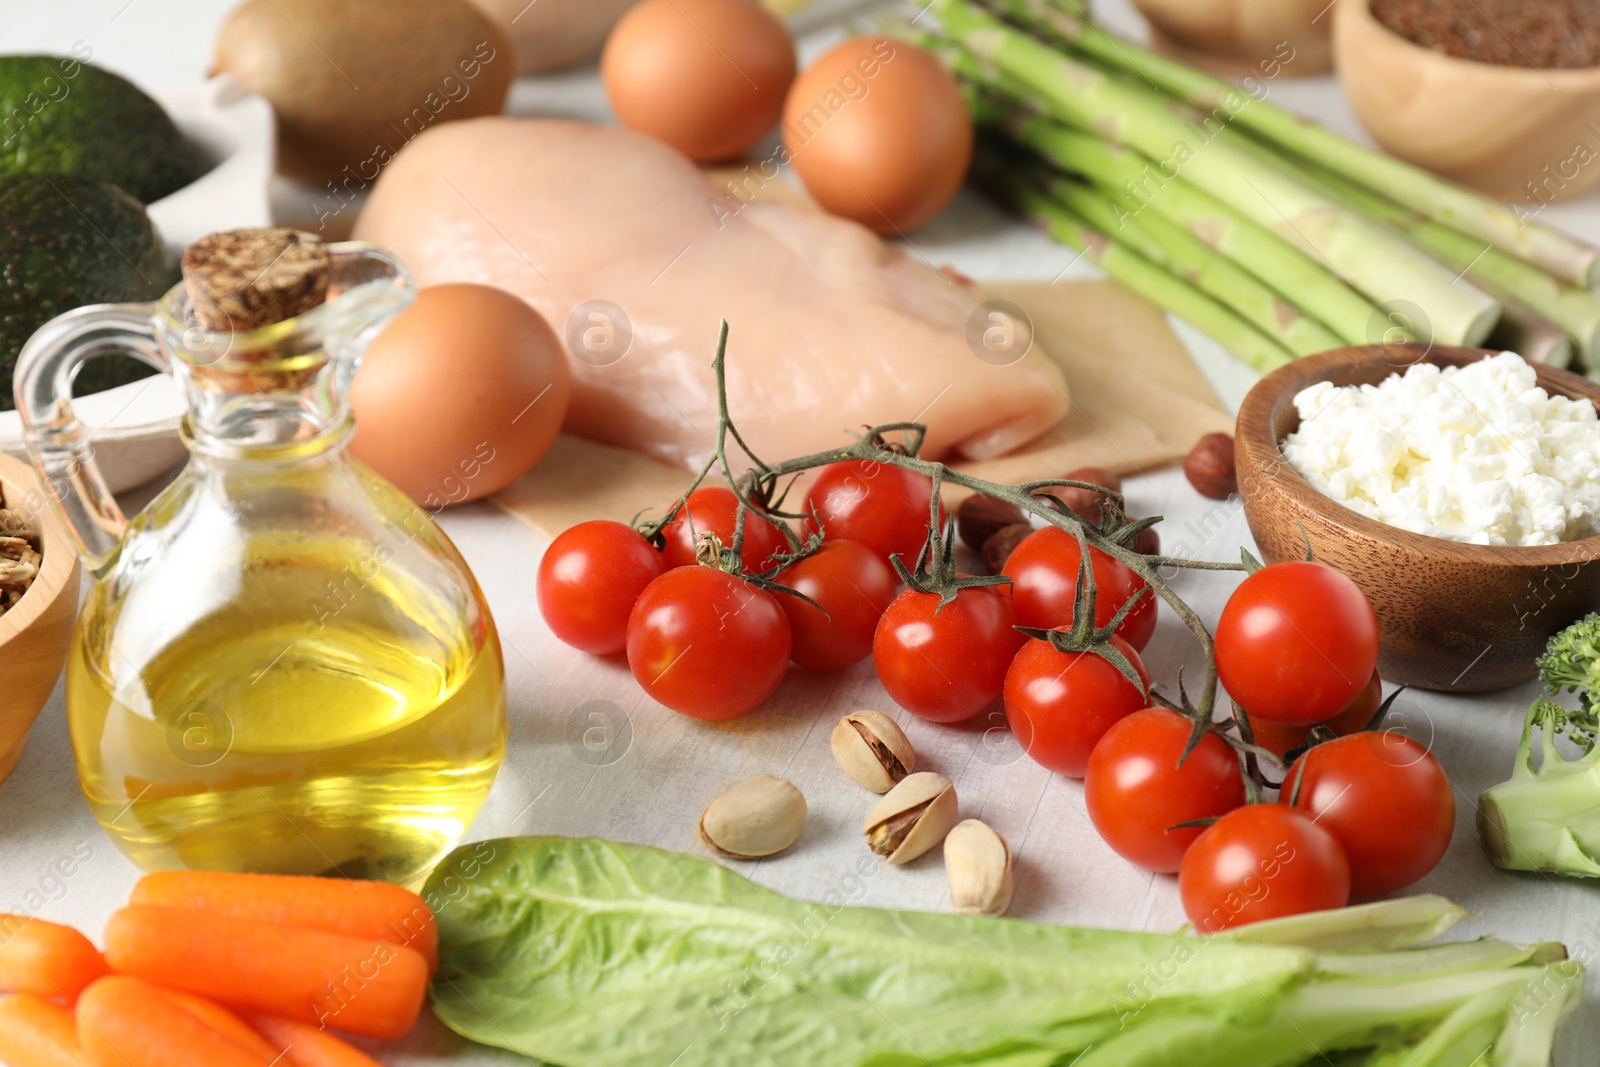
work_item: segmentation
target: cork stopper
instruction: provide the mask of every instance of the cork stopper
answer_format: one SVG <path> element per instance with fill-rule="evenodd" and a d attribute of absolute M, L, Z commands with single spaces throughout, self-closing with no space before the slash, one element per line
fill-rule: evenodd
<path fill-rule="evenodd" d="M 188 247 L 182 261 L 182 272 L 197 321 L 209 331 L 248 331 L 296 317 L 322 304 L 326 300 L 329 275 L 329 255 L 327 245 L 318 236 L 284 227 L 231 230 L 208 235 Z"/>

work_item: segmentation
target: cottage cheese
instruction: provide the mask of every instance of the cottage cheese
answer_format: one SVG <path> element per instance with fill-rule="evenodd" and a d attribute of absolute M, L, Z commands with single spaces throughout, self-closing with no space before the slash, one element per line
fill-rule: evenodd
<path fill-rule="evenodd" d="M 1316 489 L 1365 516 L 1414 532 L 1464 542 L 1489 545 L 1543 545 L 1590 536 L 1600 527 L 1600 420 L 1592 403 L 1547 394 L 1537 383 L 1534 369 L 1509 351 L 1460 368 L 1442 369 L 1422 362 L 1375 385 L 1339 387 L 1319 382 L 1295 397 L 1302 425 L 1282 443 L 1287 462 Z"/>

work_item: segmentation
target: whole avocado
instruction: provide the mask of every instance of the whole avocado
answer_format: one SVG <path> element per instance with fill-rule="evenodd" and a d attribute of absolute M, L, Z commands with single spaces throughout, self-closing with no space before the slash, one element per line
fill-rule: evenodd
<path fill-rule="evenodd" d="M 199 153 L 183 136 L 160 105 L 126 79 L 72 57 L 40 55 L 0 55 L 0 175 L 30 173 L 66 174 L 117 185 L 144 204 L 153 202 L 194 181 L 204 169 Z"/>
<path fill-rule="evenodd" d="M 41 325 L 60 314 L 86 304 L 155 300 L 169 281 L 162 244 L 143 206 L 116 186 L 67 175 L 0 175 L 0 384 L 0 411 L 13 408 L 12 376 L 21 347 Z M 85 366 L 74 382 L 74 394 L 83 395 L 150 375 L 153 369 L 128 357 L 98 358 Z"/>

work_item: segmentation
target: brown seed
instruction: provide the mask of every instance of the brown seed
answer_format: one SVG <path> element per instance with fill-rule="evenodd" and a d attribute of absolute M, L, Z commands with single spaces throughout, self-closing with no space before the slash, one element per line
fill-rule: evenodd
<path fill-rule="evenodd" d="M 1072 487 L 1056 487 L 1040 492 L 1060 501 L 1086 521 L 1100 523 L 1104 495 L 1091 490 Z M 1103 468 L 1086 467 L 1073 470 L 1063 476 L 1064 480 L 1077 481 L 1100 486 L 1117 493 L 1122 492 L 1122 479 L 1117 475 Z"/>
<path fill-rule="evenodd" d="M 983 543 L 982 554 L 987 571 L 992 574 L 999 574 L 1003 569 L 1006 561 L 1017 545 L 1034 531 L 1030 524 L 1023 522 L 1003 527 Z"/>
<path fill-rule="evenodd" d="M 1013 504 L 982 494 L 973 494 L 961 502 L 957 509 L 957 528 L 962 541 L 973 548 L 981 550 L 986 541 L 1003 527 L 1027 521 L 1022 509 Z"/>
<path fill-rule="evenodd" d="M 1224 500 L 1235 494 L 1238 489 L 1235 462 L 1235 449 L 1233 437 L 1224 433 L 1213 433 L 1202 436 L 1184 462 L 1184 472 L 1192 487 L 1203 496 L 1213 499 Z"/>

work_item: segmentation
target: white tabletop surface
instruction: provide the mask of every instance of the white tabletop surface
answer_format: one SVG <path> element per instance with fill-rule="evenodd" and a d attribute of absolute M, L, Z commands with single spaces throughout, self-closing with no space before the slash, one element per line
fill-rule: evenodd
<path fill-rule="evenodd" d="M 721 727 L 685 719 L 645 699 L 620 662 L 596 660 L 557 643 L 539 618 L 531 579 L 545 539 L 487 504 L 474 504 L 443 514 L 441 521 L 475 570 L 488 596 L 505 644 L 513 728 L 507 763 L 472 836 L 536 833 L 598 835 L 700 853 L 694 826 L 702 806 L 729 786 L 760 772 L 784 775 L 805 791 L 812 814 L 799 844 L 782 857 L 737 866 L 765 885 L 802 897 L 818 897 L 838 887 L 864 847 L 856 831 L 871 799 L 832 764 L 826 737 L 837 717 L 866 705 L 895 712 L 866 662 L 833 677 L 793 672 L 765 708 Z M 1174 879 L 1134 869 L 1101 842 L 1085 817 L 1080 783 L 1049 774 L 1022 755 L 996 715 L 959 728 L 936 727 L 897 712 L 925 764 L 955 781 L 964 816 L 982 817 L 1008 838 L 1019 859 L 1014 914 L 1059 923 L 1169 931 L 1183 921 Z M 1417 889 L 1447 894 L 1477 916 L 1461 928 L 1465 934 L 1565 941 L 1576 958 L 1592 960 L 1600 943 L 1600 887 L 1555 878 L 1499 872 L 1482 856 L 1471 820 L 1477 793 L 1508 775 L 1523 711 L 1537 689 L 1531 684 L 1508 692 L 1471 698 L 1408 692 L 1397 709 L 1400 727 L 1433 747 L 1457 788 L 1457 826 L 1446 859 Z M 108 914 L 124 900 L 137 872 L 103 837 L 77 790 L 59 688 L 41 715 L 21 765 L 0 791 L 0 908 L 75 924 L 96 938 Z M 0 0 L 0 51 L 59 51 L 84 40 L 98 61 L 151 87 L 202 78 L 213 32 L 227 5 L 208 0 L 82 0 L 56 5 Z M 913 236 L 921 252 L 978 278 L 1054 277 L 1073 257 L 965 192 L 952 209 Z M 1161 534 L 1169 552 L 1232 560 L 1250 539 L 1239 504 L 1204 501 L 1171 469 L 1130 480 L 1128 494 L 1134 513 L 1166 515 Z M 936 910 L 947 907 L 945 876 L 936 855 L 868 880 L 863 904 Z M 592 69 L 518 87 L 512 109 L 605 117 Z M 519 1057 L 472 1048 L 429 1020 L 405 1042 L 378 1052 L 391 1064 L 522 1062 Z M 1274 83 L 1273 99 L 1359 137 L 1332 77 Z M 1600 1037 L 1600 982 L 1591 981 L 1588 1000 L 1566 1027 L 1556 1061 L 1563 1067 L 1592 1063 Z M 1199 664 L 1185 630 L 1167 612 L 1145 657 L 1154 677 L 1171 681 L 1181 663 Z M 1176 579 L 1179 591 L 1213 622 L 1236 578 L 1189 572 Z M 1544 219 L 1600 240 L 1600 202 L 1592 198 L 1547 210 Z M 1138 19 L 1118 0 L 1100 4 L 1105 21 L 1132 34 L 1142 33 Z M 603 720 L 618 732 L 613 748 L 600 755 L 583 743 L 584 732 Z M 813 33 L 804 42 L 808 55 L 828 39 Z M 295 190 L 279 189 L 280 202 L 294 203 Z"/>

